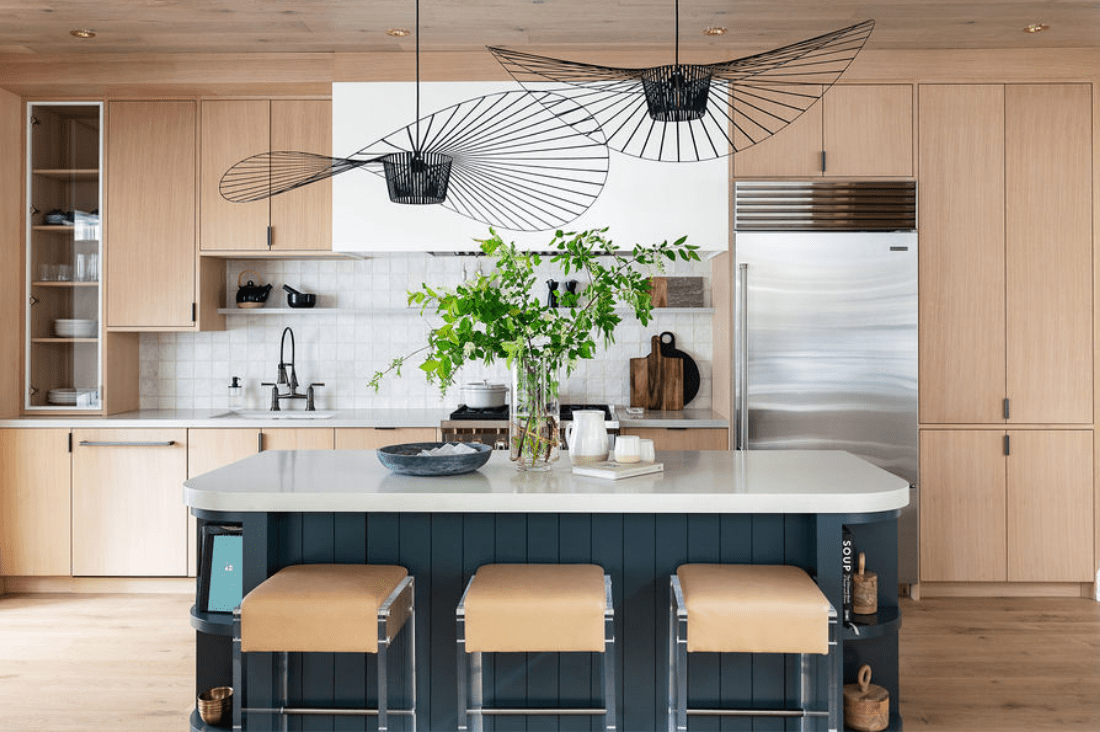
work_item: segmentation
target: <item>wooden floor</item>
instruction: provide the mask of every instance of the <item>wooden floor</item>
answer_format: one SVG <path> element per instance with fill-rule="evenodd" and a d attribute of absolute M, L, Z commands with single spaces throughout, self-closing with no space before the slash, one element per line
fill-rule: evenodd
<path fill-rule="evenodd" d="M 901 645 L 901 710 L 907 731 L 1004 732 L 1040 730 L 1094 732 L 1100 729 L 1100 603 L 1082 599 L 928 599 L 917 602 L 905 601 Z M 61 732 L 109 729 L 113 732 L 182 732 L 193 705 L 194 632 L 188 624 L 189 595 L 19 595 L 0 598 L 0 730 L 7 732 Z"/>

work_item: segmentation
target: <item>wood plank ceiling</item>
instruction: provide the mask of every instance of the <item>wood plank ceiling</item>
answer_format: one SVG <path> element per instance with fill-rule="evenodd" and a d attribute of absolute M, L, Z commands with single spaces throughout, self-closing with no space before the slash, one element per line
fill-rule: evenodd
<path fill-rule="evenodd" d="M 413 38 L 396 39 L 384 34 L 387 27 L 414 27 L 414 0 L 0 0 L 0 55 L 200 53 L 352 53 L 412 50 Z M 704 53 L 708 60 L 732 58 L 742 52 L 776 47 L 871 18 L 878 22 L 867 48 L 896 50 L 949 49 L 1093 48 L 1100 46 L 1100 3 L 1093 0 L 870 0 L 685 0 L 681 1 L 681 45 L 689 55 Z M 673 35 L 673 0 L 422 0 L 422 48 L 427 51 L 470 50 L 493 44 L 527 49 L 585 47 L 670 47 Z M 98 35 L 86 41 L 71 36 L 70 29 L 91 28 Z M 1032 22 L 1050 25 L 1046 33 L 1028 34 L 1021 29 Z M 702 35 L 708 26 L 725 26 L 730 32 L 717 38 Z"/>

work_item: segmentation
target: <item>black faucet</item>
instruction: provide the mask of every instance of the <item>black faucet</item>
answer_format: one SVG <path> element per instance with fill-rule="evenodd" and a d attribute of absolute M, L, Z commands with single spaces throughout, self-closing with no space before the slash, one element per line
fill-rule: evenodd
<path fill-rule="evenodd" d="M 271 411 L 281 411 L 280 401 L 284 399 L 306 399 L 305 411 L 315 411 L 314 400 L 314 387 L 325 385 L 321 382 L 313 382 L 308 386 L 305 395 L 298 392 L 299 383 L 297 377 L 295 367 L 295 344 L 293 330 L 289 327 L 285 327 L 281 338 L 277 382 L 262 382 L 262 386 L 272 386 L 272 394 Z M 285 353 L 286 336 L 290 335 L 291 351 L 290 361 L 286 362 Z M 286 386 L 288 390 L 285 394 L 279 392 L 279 386 Z"/>

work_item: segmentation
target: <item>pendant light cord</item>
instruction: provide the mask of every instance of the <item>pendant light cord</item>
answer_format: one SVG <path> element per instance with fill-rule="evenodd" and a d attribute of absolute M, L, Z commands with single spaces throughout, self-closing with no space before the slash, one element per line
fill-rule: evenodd
<path fill-rule="evenodd" d="M 676 66 L 679 66 L 679 0 L 675 0 L 675 57 L 674 62 Z"/>
<path fill-rule="evenodd" d="M 415 15 L 416 32 L 415 45 L 416 67 L 416 80 L 415 89 L 416 101 L 415 134 L 416 138 L 414 148 L 415 155 L 419 156 L 421 143 L 420 136 L 420 40 L 420 1 L 416 0 L 415 7 L 416 8 Z"/>

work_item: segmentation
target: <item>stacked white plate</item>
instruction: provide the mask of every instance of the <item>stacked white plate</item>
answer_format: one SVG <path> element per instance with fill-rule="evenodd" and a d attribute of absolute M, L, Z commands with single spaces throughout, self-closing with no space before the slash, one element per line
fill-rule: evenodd
<path fill-rule="evenodd" d="M 54 323 L 54 329 L 57 336 L 64 338 L 91 338 L 96 336 L 98 323 L 95 319 L 57 319 Z"/>
<path fill-rule="evenodd" d="M 94 394 L 94 389 L 59 388 L 51 389 L 47 393 L 47 402 L 54 405 L 73 406 L 77 406 L 82 396 Z"/>

